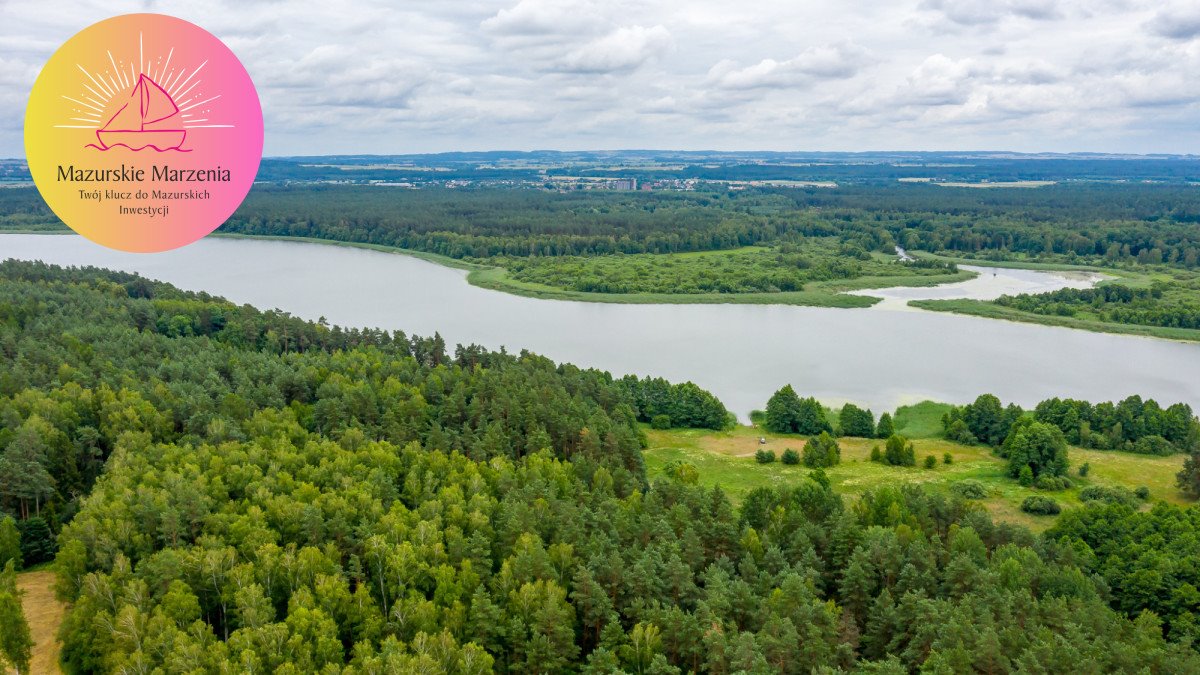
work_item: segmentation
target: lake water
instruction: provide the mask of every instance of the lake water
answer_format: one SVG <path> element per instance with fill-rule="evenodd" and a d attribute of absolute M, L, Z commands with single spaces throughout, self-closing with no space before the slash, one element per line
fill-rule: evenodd
<path fill-rule="evenodd" d="M 882 298 L 881 302 L 873 307 L 880 309 L 921 311 L 908 306 L 908 301 L 920 299 L 958 299 L 993 300 L 1007 294 L 1012 295 L 1050 292 L 1064 288 L 1088 288 L 1111 276 L 1083 271 L 1054 271 L 1050 272 L 960 265 L 960 269 L 975 272 L 978 276 L 967 281 L 944 284 L 932 287 L 900 287 L 851 291 L 851 294 Z"/>
<path fill-rule="evenodd" d="M 716 394 L 743 419 L 750 410 L 763 408 L 771 393 L 786 383 L 831 405 L 850 400 L 871 406 L 877 413 L 923 399 L 966 403 L 985 391 L 1026 406 L 1052 396 L 1112 401 L 1136 393 L 1166 404 L 1183 401 L 1200 410 L 1200 344 L 1105 334 L 931 312 L 759 305 L 633 305 L 536 300 L 470 286 L 463 272 L 406 256 L 345 247 L 291 242 L 210 238 L 165 254 L 131 254 L 108 250 L 74 235 L 0 235 L 0 258 L 39 259 L 62 265 L 93 265 L 135 272 L 191 290 L 203 290 L 236 301 L 348 326 L 371 326 L 429 335 L 438 330 L 450 343 L 477 343 L 492 348 L 527 349 L 580 366 L 693 381 Z M 987 269 L 973 283 L 996 285 L 1003 274 L 1047 290 L 1088 281 L 1035 272 Z M 940 297 L 945 287 L 902 290 L 911 297 Z M 979 288 L 968 284 L 956 292 L 970 294 Z"/>

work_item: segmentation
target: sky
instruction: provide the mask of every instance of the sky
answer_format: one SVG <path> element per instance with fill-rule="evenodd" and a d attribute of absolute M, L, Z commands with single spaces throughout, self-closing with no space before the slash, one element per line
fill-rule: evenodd
<path fill-rule="evenodd" d="M 510 0 L 338 1 L 206 0 L 199 2 L 0 0 L 0 140 L 0 157 L 23 157 L 22 124 L 29 93 L 41 67 L 56 47 L 92 22 L 133 11 L 167 13 L 192 21 L 219 37 L 238 55 L 256 83 L 264 107 L 267 155 L 394 154 L 465 150 L 628 149 L 835 151 L 896 150 L 1004 150 L 1030 152 L 1200 153 L 1200 0 L 752 0 Z"/>

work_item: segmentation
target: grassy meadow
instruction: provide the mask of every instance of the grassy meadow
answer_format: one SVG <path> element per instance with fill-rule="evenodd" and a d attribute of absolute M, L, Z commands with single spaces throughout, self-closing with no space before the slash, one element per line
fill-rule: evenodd
<path fill-rule="evenodd" d="M 835 490 L 851 499 L 869 490 L 896 484 L 922 484 L 936 490 L 948 491 L 953 483 L 965 479 L 979 480 L 989 491 L 988 497 L 980 502 L 998 519 L 1019 523 L 1039 531 L 1051 526 L 1054 517 L 1030 515 L 1020 510 L 1021 501 L 1035 493 L 1055 498 L 1065 510 L 1080 506 L 1079 490 L 1089 485 L 1122 486 L 1132 490 L 1143 485 L 1150 489 L 1151 501 L 1162 500 L 1179 504 L 1189 503 L 1175 487 L 1175 477 L 1183 464 L 1184 454 L 1163 457 L 1076 448 L 1070 450 L 1072 489 L 1052 493 L 1023 487 L 1006 475 L 1006 462 L 984 446 L 967 446 L 936 438 L 945 404 L 925 402 L 896 411 L 897 431 L 913 440 L 917 462 L 916 467 L 898 467 L 869 461 L 872 446 L 884 446 L 879 439 L 838 438 L 842 459 L 841 464 L 825 470 Z M 650 445 L 644 454 L 651 481 L 659 475 L 668 463 L 679 460 L 696 466 L 702 486 L 720 485 L 737 503 L 751 490 L 761 485 L 778 485 L 803 480 L 811 470 L 802 465 L 788 466 L 779 461 L 761 465 L 754 459 L 755 452 L 761 448 L 774 451 L 778 459 L 788 447 L 801 453 L 807 437 L 770 433 L 757 426 L 741 426 L 721 431 L 685 429 L 646 430 Z M 927 455 L 936 456 L 937 464 L 932 470 L 922 467 Z M 1080 478 L 1076 470 L 1085 462 L 1091 466 L 1088 477 Z M 942 460 L 947 452 L 953 457 L 949 465 Z"/>

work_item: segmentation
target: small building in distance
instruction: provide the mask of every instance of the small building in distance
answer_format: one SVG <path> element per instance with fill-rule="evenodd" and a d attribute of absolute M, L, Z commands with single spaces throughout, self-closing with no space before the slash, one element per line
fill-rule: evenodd
<path fill-rule="evenodd" d="M 612 182 L 612 190 L 623 191 L 628 191 L 637 190 L 637 178 L 621 178 Z"/>

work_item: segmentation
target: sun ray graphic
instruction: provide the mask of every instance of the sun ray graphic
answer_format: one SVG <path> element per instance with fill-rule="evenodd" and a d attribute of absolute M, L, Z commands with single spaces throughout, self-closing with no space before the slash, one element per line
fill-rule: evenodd
<path fill-rule="evenodd" d="M 190 129 L 206 128 L 234 128 L 233 124 L 221 124 L 219 109 L 221 94 L 208 91 L 200 74 L 207 64 L 207 60 L 192 68 L 174 59 L 175 48 L 170 46 L 164 56 L 153 51 L 147 56 L 144 34 L 139 33 L 136 55 L 106 49 L 89 68 L 80 62 L 75 65 L 82 74 L 78 91 L 61 97 L 68 104 L 61 124 L 53 124 L 55 128 L 95 130 L 97 142 L 88 146 L 102 151 L 121 146 L 134 151 L 149 147 L 160 152 L 166 150 L 189 151 L 181 147 Z"/>

